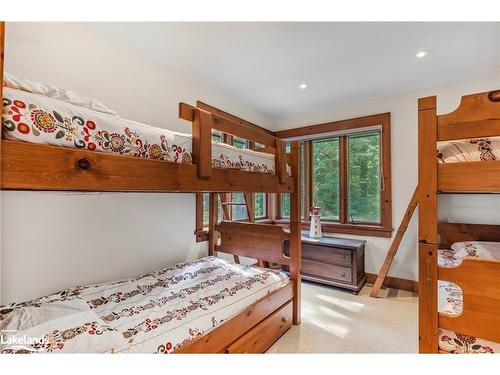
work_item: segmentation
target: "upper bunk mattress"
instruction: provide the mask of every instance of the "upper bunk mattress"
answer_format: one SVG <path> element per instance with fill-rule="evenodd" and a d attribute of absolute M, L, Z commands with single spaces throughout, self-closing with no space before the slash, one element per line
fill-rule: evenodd
<path fill-rule="evenodd" d="M 139 123 L 46 96 L 19 90 L 4 86 L 3 99 L 3 134 L 6 139 L 83 149 L 120 155 L 162 160 L 178 163 L 192 164 L 192 142 L 191 135 L 176 132 Z M 212 152 L 212 167 L 238 169 L 246 171 L 273 174 L 275 170 L 274 155 L 246 149 L 241 149 L 222 143 L 213 143 Z"/>
<path fill-rule="evenodd" d="M 468 162 L 473 161 L 481 161 L 500 160 L 500 136 L 496 137 L 480 138 L 474 139 L 458 140 L 442 142 L 438 142 L 437 158 L 440 163 Z"/>
<path fill-rule="evenodd" d="M 125 352 L 148 353 L 170 353 L 236 315 L 253 303 L 288 283 L 288 277 L 282 272 L 255 267 L 233 264 L 216 257 L 207 257 L 196 261 L 179 264 L 134 278 L 115 282 L 74 288 L 26 302 L 0 306 L 0 328 L 5 336 L 0 348 L 0 353 L 100 353 Z"/>

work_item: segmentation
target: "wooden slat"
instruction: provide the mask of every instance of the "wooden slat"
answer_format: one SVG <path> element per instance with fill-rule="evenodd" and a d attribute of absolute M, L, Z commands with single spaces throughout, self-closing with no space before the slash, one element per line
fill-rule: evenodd
<path fill-rule="evenodd" d="M 439 240 L 439 248 L 450 248 L 452 244 L 456 242 L 475 241 L 500 242 L 500 225 L 476 224 L 452 223 L 438 223 Z"/>
<path fill-rule="evenodd" d="M 244 125 L 254 129 L 274 136 L 274 132 L 254 123 L 251 122 L 213 106 L 201 101 L 197 101 L 196 106 L 198 108 L 205 110 L 221 117 L 224 117 L 240 125 Z"/>
<path fill-rule="evenodd" d="M 96 191 L 203 192 L 290 192 L 293 188 L 293 178 L 289 177 L 286 184 L 280 184 L 277 176 L 234 170 L 213 169 L 211 178 L 203 179 L 198 178 L 198 166 L 154 160 L 113 155 L 77 149 L 58 147 L 42 144 L 32 144 L 16 141 L 2 140 L 1 161 L 1 189 L 28 190 Z M 85 170 L 78 166 L 78 160 L 87 160 L 89 169 Z"/>
<path fill-rule="evenodd" d="M 500 136 L 500 119 L 485 120 L 470 122 L 465 122 L 457 124 L 449 124 L 439 125 L 439 116 L 438 118 L 438 141 L 443 141 L 476 138 L 487 137 Z"/>
<path fill-rule="evenodd" d="M 300 324 L 301 318 L 301 261 L 302 257 L 301 252 L 301 197 L 300 170 L 300 146 L 299 142 L 295 141 L 291 143 L 292 164 L 291 162 L 292 174 L 299 177 L 294 180 L 294 190 L 290 197 L 290 276 L 294 283 L 293 318 L 293 324 L 297 325 Z"/>
<path fill-rule="evenodd" d="M 291 282 L 253 304 L 239 314 L 235 317 L 223 323 L 208 333 L 181 347 L 176 353 L 220 353 L 224 352 L 228 346 L 275 311 L 292 299 L 293 295 L 293 282 Z"/>
<path fill-rule="evenodd" d="M 447 330 L 459 332 L 468 335 L 482 338 L 482 339 L 494 342 L 500 342 L 500 285 L 498 281 L 500 273 L 500 261 L 490 260 L 486 260 L 478 258 L 465 258 L 459 266 L 451 268 L 439 267 L 439 279 L 445 281 L 453 282 L 461 288 L 463 293 L 463 310 L 461 315 L 457 317 L 453 317 L 442 315 L 439 316 L 439 327 Z"/>
<path fill-rule="evenodd" d="M 243 124 L 239 124 L 225 117 L 219 116 L 201 109 L 196 108 L 186 103 L 179 103 L 179 117 L 188 121 L 194 121 L 196 112 L 201 112 L 210 115 L 213 121 L 213 129 L 216 129 L 228 134 L 250 140 L 271 147 L 275 147 L 276 139 L 274 136 L 254 128 L 247 126 Z"/>
<path fill-rule="evenodd" d="M 283 250 L 284 241 L 290 238 L 289 234 L 283 231 L 283 227 L 267 224 L 262 224 L 239 222 L 220 222 L 214 229 L 220 233 L 221 241 L 221 245 L 216 247 L 216 251 L 257 259 L 264 261 L 286 265 L 290 265 L 290 259 L 284 255 Z"/>
<path fill-rule="evenodd" d="M 498 121 L 500 118 L 500 90 L 478 93 L 462 97 L 459 107 L 453 112 L 438 116 L 438 126 L 440 133 L 443 137 L 442 139 L 453 139 L 468 138 L 470 133 L 473 137 L 479 137 L 484 136 L 481 131 L 485 130 L 485 134 L 489 134 L 493 127 L 500 131 L 500 125 Z M 475 128 L 476 132 L 472 133 L 475 122 L 479 123 Z M 485 127 L 481 126 L 487 124 L 484 122 L 489 122 L 489 125 Z M 457 138 L 448 138 L 452 136 Z M 455 135 L 452 134 L 454 131 Z"/>
<path fill-rule="evenodd" d="M 388 251 L 386 257 L 375 282 L 372 290 L 370 294 L 371 297 L 377 297 L 379 292 L 388 273 L 391 265 L 396 254 L 402 239 L 407 229 L 409 223 L 412 217 L 418 202 L 418 186 L 414 192 L 412 197 L 403 217 L 395 237 L 392 242 Z"/>
<path fill-rule="evenodd" d="M 199 177 L 210 177 L 212 174 L 212 122 L 213 120 L 210 114 L 204 111 L 196 110 L 194 113 L 194 118 L 192 128 L 192 153 L 193 161 L 198 167 L 198 173 Z"/>
<path fill-rule="evenodd" d="M 440 192 L 491 192 L 500 191 L 500 160 L 492 161 L 477 161 L 454 163 L 439 163 L 437 168 L 438 172 L 438 185 L 437 187 Z"/>

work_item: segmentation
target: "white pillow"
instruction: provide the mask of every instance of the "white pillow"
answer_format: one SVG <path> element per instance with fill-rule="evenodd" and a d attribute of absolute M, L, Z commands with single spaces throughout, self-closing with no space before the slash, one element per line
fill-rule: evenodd
<path fill-rule="evenodd" d="M 4 86 L 7 87 L 20 90 L 45 96 L 69 103 L 78 106 L 91 109 L 96 111 L 114 116 L 118 116 L 117 113 L 100 102 L 96 100 L 74 92 L 50 84 L 34 82 L 26 79 L 14 76 L 8 73 L 4 73 Z"/>
<path fill-rule="evenodd" d="M 451 249 L 455 251 L 455 256 L 460 258 L 469 257 L 477 257 L 485 259 L 500 259 L 500 242 L 494 242 L 468 241 L 466 242 L 456 242 L 451 245 Z"/>
<path fill-rule="evenodd" d="M 127 341 L 121 333 L 104 322 L 90 309 L 85 301 L 77 298 L 65 301 L 58 301 L 37 306 L 29 306 L 21 308 L 15 308 L 11 313 L 7 314 L 8 319 L 1 323 L 3 340 L 0 344 L 0 353 L 52 352 L 57 353 L 98 353 L 113 352 L 113 350 L 128 346 Z"/>

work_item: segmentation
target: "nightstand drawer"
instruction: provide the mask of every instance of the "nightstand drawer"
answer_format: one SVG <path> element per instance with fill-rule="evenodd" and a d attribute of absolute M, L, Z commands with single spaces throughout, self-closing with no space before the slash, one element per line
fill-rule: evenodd
<path fill-rule="evenodd" d="M 314 276 L 326 277 L 327 278 L 347 282 L 352 282 L 352 270 L 351 268 L 312 261 L 303 259 L 302 264 L 302 274 Z"/>
<path fill-rule="evenodd" d="M 343 249 L 324 246 L 312 244 L 304 243 L 302 245 L 302 255 L 303 259 L 325 263 L 338 265 L 342 265 L 350 267 L 352 263 L 351 258 L 352 251 Z"/>

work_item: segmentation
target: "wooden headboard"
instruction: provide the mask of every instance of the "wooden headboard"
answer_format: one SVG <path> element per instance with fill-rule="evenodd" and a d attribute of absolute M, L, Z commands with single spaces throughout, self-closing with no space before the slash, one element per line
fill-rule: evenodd
<path fill-rule="evenodd" d="M 283 265 L 290 265 L 290 258 L 284 255 L 284 241 L 290 239 L 290 234 L 284 231 L 281 226 L 266 224 L 261 224 L 238 222 L 228 222 L 224 221 L 214 227 L 220 238 L 220 245 L 216 245 L 215 250 L 221 252 L 241 256 L 258 259 L 263 261 L 277 263 Z"/>
<path fill-rule="evenodd" d="M 454 242 L 473 241 L 500 241 L 500 225 L 476 224 L 450 223 L 438 223 L 439 242 L 439 246 L 443 248 L 449 248 Z"/>

